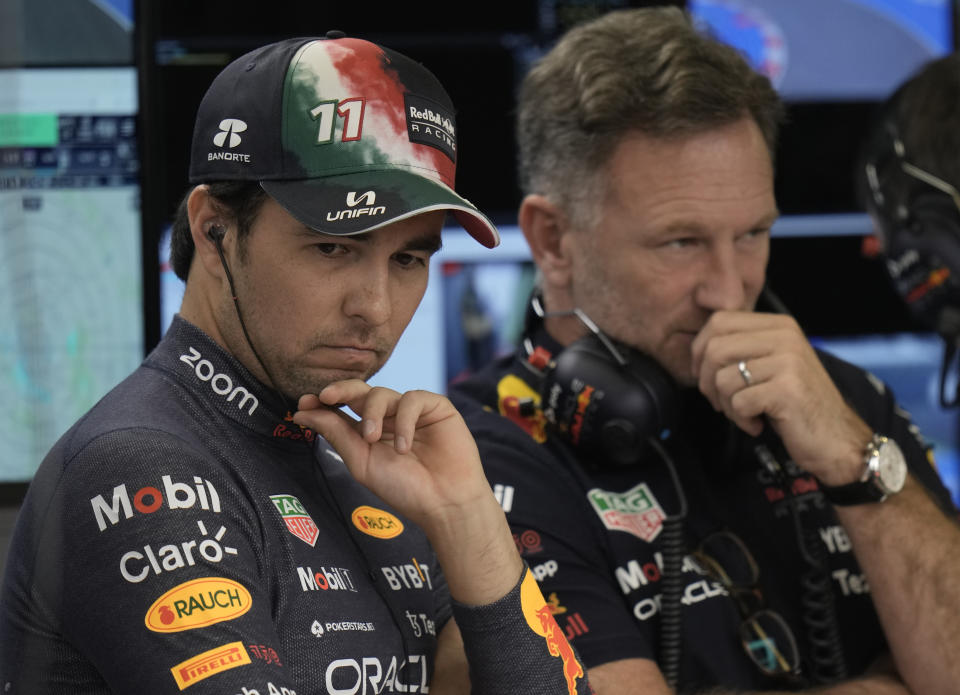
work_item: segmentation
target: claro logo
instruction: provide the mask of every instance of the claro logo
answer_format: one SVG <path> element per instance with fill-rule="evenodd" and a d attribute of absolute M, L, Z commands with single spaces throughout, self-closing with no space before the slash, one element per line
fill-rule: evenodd
<path fill-rule="evenodd" d="M 208 383 L 215 394 L 226 398 L 227 402 L 232 402 L 239 397 L 237 407 L 242 411 L 249 401 L 248 415 L 253 415 L 259 404 L 258 399 L 245 388 L 241 386 L 234 386 L 231 377 L 222 373 L 217 373 L 215 368 L 209 360 L 203 359 L 201 353 L 196 349 L 190 346 L 188 354 L 180 355 L 180 361 L 190 366 L 199 380 Z"/>
<path fill-rule="evenodd" d="M 225 578 L 213 577 L 206 577 L 181 584 L 166 592 L 153 603 L 146 613 L 145 620 L 146 627 L 153 632 L 169 633 L 204 627 L 239 617 L 246 613 L 252 605 L 252 599 L 248 590 L 239 583 Z"/>
<path fill-rule="evenodd" d="M 198 504 L 201 509 L 219 513 L 221 509 L 219 496 L 211 482 L 197 476 L 193 477 L 194 486 L 180 482 L 173 482 L 170 475 L 162 476 L 163 491 L 153 486 L 145 486 L 136 491 L 131 499 L 124 483 L 113 488 L 112 502 L 108 503 L 102 494 L 90 499 L 91 504 L 98 527 L 101 532 L 107 528 L 107 522 L 115 526 L 120 520 L 121 512 L 124 519 L 131 519 L 135 510 L 143 514 L 151 514 L 162 508 L 166 504 L 169 509 L 189 509 Z"/>

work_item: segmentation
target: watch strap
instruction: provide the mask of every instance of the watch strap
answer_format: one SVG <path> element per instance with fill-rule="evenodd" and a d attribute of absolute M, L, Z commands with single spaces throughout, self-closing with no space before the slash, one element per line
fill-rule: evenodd
<path fill-rule="evenodd" d="M 884 501 L 887 494 L 876 478 L 874 469 L 879 455 L 879 448 L 886 439 L 875 433 L 871 440 L 864 448 L 864 469 L 861 479 L 847 484 L 836 486 L 828 486 L 821 483 L 820 488 L 825 497 L 834 505 L 843 506 L 850 506 Z"/>
<path fill-rule="evenodd" d="M 849 506 L 882 501 L 886 495 L 871 478 L 864 481 L 857 481 L 843 485 L 835 486 L 828 486 L 821 484 L 820 488 L 824 495 L 832 504 L 840 506 Z"/>

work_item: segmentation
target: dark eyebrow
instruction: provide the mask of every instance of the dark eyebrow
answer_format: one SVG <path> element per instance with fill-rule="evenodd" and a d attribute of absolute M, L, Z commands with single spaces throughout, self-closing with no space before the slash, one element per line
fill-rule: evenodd
<path fill-rule="evenodd" d="M 430 233 L 411 239 L 400 251 L 423 251 L 432 254 L 438 252 L 442 247 L 442 239 L 440 233 Z"/>
<path fill-rule="evenodd" d="M 398 252 L 417 251 L 422 251 L 434 254 L 442 248 L 442 238 L 440 232 L 427 233 L 409 240 Z M 320 237 L 325 239 L 330 243 L 336 243 L 347 240 L 363 243 L 370 243 L 373 238 L 371 233 L 362 233 L 351 235 L 334 235 L 313 229 L 304 225 L 303 233 L 315 238 Z"/>
<path fill-rule="evenodd" d="M 773 211 L 760 220 L 759 225 L 758 223 L 757 228 L 766 227 L 770 227 L 780 218 L 781 214 L 778 209 L 774 209 Z"/>

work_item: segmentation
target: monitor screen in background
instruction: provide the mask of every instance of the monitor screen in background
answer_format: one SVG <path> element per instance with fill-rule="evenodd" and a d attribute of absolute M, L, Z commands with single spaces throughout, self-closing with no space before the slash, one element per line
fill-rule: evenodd
<path fill-rule="evenodd" d="M 111 388 L 137 366 L 143 357 L 143 318 L 138 165 L 136 145 L 136 73 L 133 67 L 113 68 L 0 69 L 0 450 L 0 482 L 27 482 L 50 447 L 65 430 Z"/>
<path fill-rule="evenodd" d="M 688 8 L 700 28 L 721 40 L 742 50 L 756 69 L 767 75 L 786 101 L 829 101 L 881 100 L 925 62 L 950 52 L 954 48 L 952 0 L 753 0 L 688 0 Z"/>

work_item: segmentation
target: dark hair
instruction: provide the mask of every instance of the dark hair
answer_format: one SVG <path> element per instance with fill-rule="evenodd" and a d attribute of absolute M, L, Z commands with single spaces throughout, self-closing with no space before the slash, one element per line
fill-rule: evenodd
<path fill-rule="evenodd" d="M 960 189 L 960 54 L 955 53 L 925 64 L 889 96 L 877 110 L 867 135 L 861 143 L 856 172 L 857 193 L 862 206 L 885 227 L 902 218 L 913 203 L 914 197 L 920 193 L 929 194 L 932 190 L 929 186 L 904 173 L 903 164 L 907 163 Z"/>
<path fill-rule="evenodd" d="M 697 32 L 686 13 L 677 7 L 652 7 L 614 11 L 570 29 L 533 67 L 520 86 L 517 128 L 520 184 L 525 194 L 538 193 L 548 196 L 582 226 L 591 214 L 591 201 L 598 200 L 605 183 L 602 169 L 623 137 L 632 131 L 663 138 L 699 133 L 729 124 L 748 116 L 756 121 L 772 157 L 778 129 L 785 107 L 767 78 L 753 70 L 737 50 Z"/>
<path fill-rule="evenodd" d="M 220 181 L 205 184 L 221 214 L 236 227 L 238 250 L 242 259 L 245 248 L 245 240 L 255 219 L 267 197 L 257 181 Z M 187 201 L 193 187 L 184 196 L 179 205 L 172 225 L 170 263 L 177 276 L 182 280 L 186 281 L 195 250 L 190 228 L 187 207 Z"/>
<path fill-rule="evenodd" d="M 912 164 L 960 188 L 960 53 L 954 53 L 945 57 L 929 62 L 903 85 L 892 98 L 892 116 L 904 146 L 904 156 Z"/>

